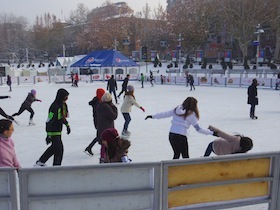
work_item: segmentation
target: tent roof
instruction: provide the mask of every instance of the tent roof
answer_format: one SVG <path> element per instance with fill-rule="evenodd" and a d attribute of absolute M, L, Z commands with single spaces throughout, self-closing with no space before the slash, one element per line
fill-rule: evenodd
<path fill-rule="evenodd" d="M 88 54 L 88 55 L 71 65 L 71 67 L 118 67 L 135 66 L 139 66 L 138 64 L 122 54 L 120 52 L 112 50 L 104 50 L 102 51 L 95 51 Z"/>

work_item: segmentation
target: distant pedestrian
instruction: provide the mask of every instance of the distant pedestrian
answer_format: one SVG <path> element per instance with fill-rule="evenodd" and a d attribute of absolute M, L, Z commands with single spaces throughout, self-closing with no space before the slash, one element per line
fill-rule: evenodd
<path fill-rule="evenodd" d="M 279 72 L 277 76 L 276 83 L 275 90 L 278 90 L 278 86 L 280 85 L 280 74 Z"/>
<path fill-rule="evenodd" d="M 144 88 L 144 83 L 145 77 L 142 72 L 140 77 L 142 88 Z"/>
<path fill-rule="evenodd" d="M 51 145 L 42 155 L 36 162 L 35 167 L 39 167 L 46 166 L 46 162 L 48 161 L 50 157 L 54 156 L 53 159 L 53 166 L 60 166 L 62 162 L 64 150 L 63 144 L 61 136 L 62 136 L 62 132 L 63 124 L 66 126 L 67 130 L 67 135 L 69 135 L 71 131 L 70 127 L 66 118 L 69 116 L 68 112 L 68 108 L 66 102 L 68 99 L 69 94 L 67 90 L 61 88 L 57 92 L 56 98 L 49 108 L 48 118 L 46 124 L 46 130 L 47 134 L 46 141 L 47 145 L 51 143 Z"/>
<path fill-rule="evenodd" d="M 192 91 L 192 89 L 195 90 L 194 83 L 194 79 L 192 75 L 190 74 L 188 74 L 188 76 L 190 87 L 191 88 L 190 91 Z"/>
<path fill-rule="evenodd" d="M 71 72 L 71 81 L 73 87 L 74 85 L 74 74 L 72 70 Z"/>
<path fill-rule="evenodd" d="M 160 74 L 161 84 L 164 84 L 164 77 L 165 76 L 161 75 Z"/>
<path fill-rule="evenodd" d="M 29 125 L 35 125 L 35 123 L 33 121 L 34 111 L 31 107 L 32 103 L 35 101 L 42 102 L 42 101 L 36 98 L 36 90 L 32 89 L 28 94 L 28 95 L 22 104 L 18 112 L 13 114 L 12 116 L 14 117 L 15 116 L 19 116 L 21 114 L 26 110 L 29 112 L 30 112 Z"/>
<path fill-rule="evenodd" d="M 11 86 L 12 84 L 11 78 L 10 75 L 7 75 L 7 84 L 9 87 L 9 92 L 13 91 L 12 90 Z"/>
<path fill-rule="evenodd" d="M 186 81 L 186 87 L 188 87 L 189 81 L 189 75 L 188 71 L 185 71 Z"/>
<path fill-rule="evenodd" d="M 111 78 L 108 80 L 107 85 L 107 89 L 112 96 L 112 92 L 113 93 L 115 100 L 116 104 L 118 104 L 117 95 L 116 97 L 116 92 L 118 88 L 117 87 L 117 83 L 114 77 L 114 75 L 111 75 Z"/>
<path fill-rule="evenodd" d="M 122 135 L 127 136 L 128 136 L 132 133 L 129 131 L 128 132 L 128 127 L 131 120 L 131 118 L 130 114 L 132 106 L 134 105 L 140 109 L 144 112 L 145 112 L 145 109 L 137 103 L 134 94 L 134 87 L 130 85 L 127 86 L 127 91 L 125 95 L 125 97 L 123 103 L 121 107 L 121 111 L 123 115 L 125 121 L 122 133 Z"/>
<path fill-rule="evenodd" d="M 154 86 L 153 82 L 154 80 L 153 73 L 154 72 L 150 71 L 150 81 L 152 88 Z"/>
<path fill-rule="evenodd" d="M 75 73 L 74 78 L 74 87 L 78 87 L 79 77 L 78 73 Z"/>
<path fill-rule="evenodd" d="M 248 102 L 246 103 L 251 105 L 250 110 L 250 118 L 253 119 L 258 119 L 257 115 L 256 117 L 255 114 L 255 106 L 258 105 L 258 98 L 257 87 L 258 83 L 257 79 L 253 79 L 252 82 L 252 84 L 248 87 L 247 92 L 248 97 L 247 101 Z"/>
<path fill-rule="evenodd" d="M 117 97 L 120 98 L 120 96 L 122 93 L 126 93 L 128 83 L 130 76 L 128 73 L 122 84 L 122 89 L 120 93 L 119 93 Z"/>
<path fill-rule="evenodd" d="M 214 132 L 219 137 L 209 144 L 205 152 L 204 156 L 209 156 L 213 152 L 217 155 L 225 155 L 232 154 L 245 153 L 252 149 L 253 145 L 253 141 L 248 137 L 244 137 L 244 136 L 238 134 L 236 135 L 231 135 L 224 132 L 219 129 L 209 125 L 209 129 Z"/>

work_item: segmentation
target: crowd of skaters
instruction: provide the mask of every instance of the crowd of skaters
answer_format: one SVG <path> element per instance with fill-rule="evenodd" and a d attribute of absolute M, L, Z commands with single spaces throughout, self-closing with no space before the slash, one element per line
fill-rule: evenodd
<path fill-rule="evenodd" d="M 123 82 L 121 91 L 115 99 L 116 104 L 118 103 L 117 99 L 124 93 L 124 99 L 120 110 L 124 118 L 124 125 L 121 134 L 115 129 L 114 122 L 118 116 L 118 109 L 112 101 L 112 96 L 109 92 L 117 91 L 117 83 L 115 83 L 113 75 L 108 81 L 107 92 L 103 88 L 98 88 L 94 97 L 89 103 L 93 111 L 93 120 L 96 131 L 96 135 L 91 143 L 85 148 L 85 152 L 90 155 L 94 155 L 91 149 L 97 143 L 101 145 L 100 152 L 100 163 L 127 162 L 132 162 L 128 155 L 128 150 L 131 144 L 129 139 L 131 132 L 127 130 L 131 120 L 130 113 L 133 105 L 145 112 L 144 108 L 136 102 L 134 94 L 134 87 L 128 84 L 130 75 L 127 75 Z M 252 139 L 241 134 L 233 135 L 227 133 L 211 125 L 207 128 L 200 127 L 199 122 L 200 115 L 197 105 L 198 101 L 192 97 L 187 97 L 181 104 L 166 111 L 146 116 L 146 119 L 159 119 L 172 117 L 171 125 L 169 131 L 169 141 L 174 153 L 173 159 L 185 158 L 189 158 L 188 137 L 188 130 L 192 125 L 200 134 L 217 136 L 218 138 L 211 142 L 206 149 L 204 156 L 209 156 L 212 152 L 218 155 L 234 154 L 247 152 L 252 149 L 253 145 Z M 53 166 L 62 165 L 64 148 L 61 136 L 63 125 L 65 125 L 67 130 L 67 134 L 71 133 L 70 125 L 67 120 L 68 114 L 67 100 L 69 95 L 67 90 L 62 88 L 57 91 L 55 99 L 49 109 L 48 119 L 46 123 L 46 143 L 51 144 L 43 154 L 39 157 L 34 166 L 46 166 L 46 162 L 53 156 Z M 18 115 L 25 110 L 30 111 L 30 120 L 34 116 L 34 112 L 31 108 L 31 104 L 35 101 L 42 101 L 36 98 L 36 91 L 32 89 L 23 103 L 18 113 L 13 114 L 12 116 L 8 115 L 0 108 L 0 114 L 7 119 L 0 120 L 0 167 L 12 167 L 21 168 L 16 156 L 13 141 L 11 137 L 14 130 L 13 125 L 16 121 L 13 117 Z M 250 111 L 250 118 L 257 119 L 255 115 L 255 110 L 256 102 L 252 104 L 252 97 L 257 100 L 257 81 L 255 78 L 247 91 L 248 95 L 248 102 L 251 106 Z M 1 96 L 0 98 L 9 98 L 9 96 Z"/>

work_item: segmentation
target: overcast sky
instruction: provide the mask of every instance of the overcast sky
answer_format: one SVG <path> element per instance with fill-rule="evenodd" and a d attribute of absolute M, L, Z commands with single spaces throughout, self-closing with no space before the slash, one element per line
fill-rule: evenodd
<path fill-rule="evenodd" d="M 21 0 L 0 0 L 1 7 L 0 8 L 1 14 L 9 14 L 11 13 L 18 16 L 23 16 L 27 18 L 29 24 L 33 24 L 37 15 L 42 15 L 47 12 L 56 15 L 60 19 L 62 19 L 69 16 L 71 10 L 76 10 L 78 3 L 82 3 L 91 10 L 102 5 L 107 0 L 46 0 L 25 0 L 27 1 Z M 150 1 L 146 0 L 111 0 L 110 2 L 114 3 L 119 2 L 127 2 L 130 7 L 135 11 L 133 12 L 141 11 L 147 2 L 152 9 L 157 7 L 160 4 L 165 8 L 167 4 L 166 1 L 168 0 L 154 0 Z"/>

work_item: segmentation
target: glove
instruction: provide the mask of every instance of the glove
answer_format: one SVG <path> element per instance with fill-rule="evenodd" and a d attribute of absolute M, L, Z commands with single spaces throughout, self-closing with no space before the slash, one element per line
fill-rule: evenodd
<path fill-rule="evenodd" d="M 67 126 L 67 134 L 68 136 L 71 132 L 70 126 Z"/>
<path fill-rule="evenodd" d="M 11 116 L 7 116 L 7 118 L 13 121 L 14 121 L 14 118 Z"/>
<path fill-rule="evenodd" d="M 214 131 L 213 134 L 213 136 L 219 137 L 216 131 Z"/>
<path fill-rule="evenodd" d="M 139 108 L 144 112 L 145 112 L 145 109 L 142 107 Z"/>
<path fill-rule="evenodd" d="M 146 120 L 150 118 L 152 119 L 152 115 L 148 115 L 145 119 Z"/>
<path fill-rule="evenodd" d="M 52 139 L 51 140 L 51 136 L 47 136 L 46 139 L 46 143 L 47 145 L 51 143 Z"/>
<path fill-rule="evenodd" d="M 42 102 L 42 100 L 37 100 L 40 102 Z"/>

